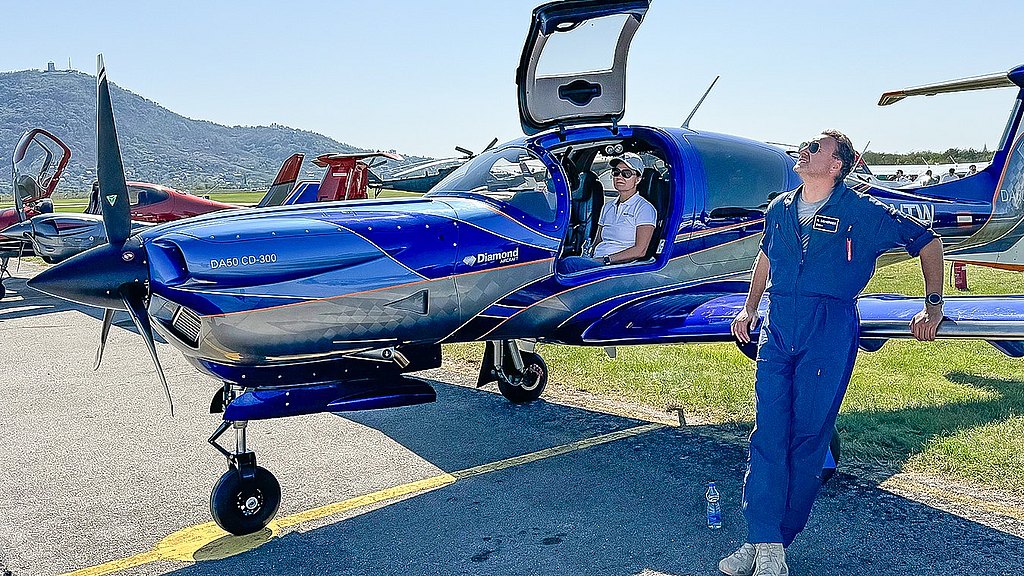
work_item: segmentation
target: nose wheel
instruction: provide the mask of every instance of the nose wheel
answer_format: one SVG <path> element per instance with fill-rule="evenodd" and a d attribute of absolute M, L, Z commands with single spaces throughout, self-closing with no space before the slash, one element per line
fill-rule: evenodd
<path fill-rule="evenodd" d="M 224 530 L 236 536 L 251 534 L 262 530 L 276 515 L 281 501 L 281 486 L 273 474 L 264 468 L 257 466 L 255 453 L 247 449 L 246 442 L 247 421 L 223 421 L 208 441 L 227 458 L 229 468 L 215 484 L 210 497 L 210 512 L 215 522 Z M 236 442 L 234 451 L 230 451 L 219 445 L 216 440 L 229 429 L 235 430 Z M 229 385 L 225 385 L 223 402 L 226 406 L 233 399 L 235 390 Z"/>
<path fill-rule="evenodd" d="M 251 477 L 245 479 L 241 470 L 232 468 L 223 474 L 215 485 L 211 494 L 210 507 L 212 517 L 221 528 L 234 535 L 244 535 L 256 532 L 265 527 L 276 514 L 281 500 L 281 487 L 274 475 L 262 467 L 253 466 Z"/>

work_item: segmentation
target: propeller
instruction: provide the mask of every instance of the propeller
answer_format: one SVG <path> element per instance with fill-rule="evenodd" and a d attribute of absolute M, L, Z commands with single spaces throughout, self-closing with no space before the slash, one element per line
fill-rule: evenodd
<path fill-rule="evenodd" d="M 112 109 L 107 75 L 102 55 L 98 55 L 97 63 L 97 168 L 102 216 L 108 243 L 77 255 L 39 274 L 27 283 L 30 287 L 64 299 L 105 309 L 94 367 L 100 364 L 115 310 L 126 310 L 145 341 L 173 416 L 173 405 L 168 384 L 158 357 L 147 308 L 150 295 L 147 255 L 140 239 L 132 238 L 128 193 Z"/>
<path fill-rule="evenodd" d="M 455 146 L 454 149 L 458 152 L 466 156 L 466 160 L 474 158 L 478 154 L 468 149 L 460 146 Z M 498 142 L 498 138 L 496 137 L 481 150 L 481 153 L 485 152 L 490 149 L 494 147 Z"/>

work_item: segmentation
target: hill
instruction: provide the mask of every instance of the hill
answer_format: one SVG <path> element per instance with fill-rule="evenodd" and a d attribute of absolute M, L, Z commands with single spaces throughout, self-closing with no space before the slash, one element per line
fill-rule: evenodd
<path fill-rule="evenodd" d="M 294 129 L 282 125 L 260 126 L 224 126 L 207 121 L 190 119 L 175 113 L 154 102 L 110 83 L 121 148 L 128 179 L 159 183 L 186 190 L 214 187 L 264 188 L 272 180 L 284 159 L 296 152 L 307 153 L 306 169 L 315 168 L 307 162 L 313 156 L 330 152 L 352 152 L 366 150 L 313 132 Z M 31 128 L 45 128 L 62 140 L 72 149 L 72 158 L 58 190 L 84 192 L 95 178 L 96 149 L 95 142 L 95 77 L 78 71 L 26 71 L 0 73 L 0 154 L 8 162 L 21 135 Z M 0 193 L 7 194 L 11 188 L 9 169 L 0 171 Z M 381 167 L 385 174 L 397 165 Z M 408 156 L 405 164 L 421 158 Z"/>

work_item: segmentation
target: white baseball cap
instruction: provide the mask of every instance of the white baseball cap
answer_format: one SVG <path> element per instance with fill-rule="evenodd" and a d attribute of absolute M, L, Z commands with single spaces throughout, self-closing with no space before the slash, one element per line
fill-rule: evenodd
<path fill-rule="evenodd" d="M 639 175 L 643 173 L 645 166 L 641 158 L 634 154 L 626 154 L 621 157 L 612 159 L 609 164 L 614 168 L 621 164 L 625 164 L 635 170 Z"/>

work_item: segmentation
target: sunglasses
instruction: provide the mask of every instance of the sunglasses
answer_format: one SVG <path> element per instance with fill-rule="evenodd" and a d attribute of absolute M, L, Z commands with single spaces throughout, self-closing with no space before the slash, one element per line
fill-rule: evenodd
<path fill-rule="evenodd" d="M 818 141 L 802 142 L 797 150 L 802 151 L 806 148 L 810 154 L 816 154 L 820 149 L 820 144 Z"/>
<path fill-rule="evenodd" d="M 630 178 L 637 174 L 637 172 L 631 169 L 623 169 L 613 168 L 611 171 L 613 177 L 617 177 L 620 176 L 624 178 Z"/>

